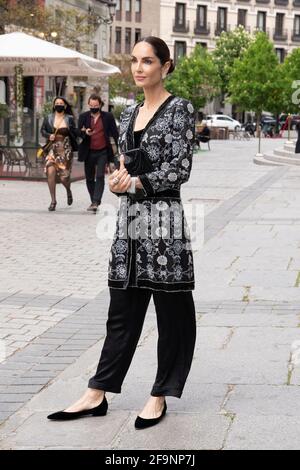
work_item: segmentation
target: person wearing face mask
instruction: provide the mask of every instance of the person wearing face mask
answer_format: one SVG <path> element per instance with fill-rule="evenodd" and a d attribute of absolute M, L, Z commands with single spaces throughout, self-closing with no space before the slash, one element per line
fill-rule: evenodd
<path fill-rule="evenodd" d="M 59 179 L 66 189 L 67 193 L 67 201 L 68 205 L 72 205 L 73 199 L 71 188 L 71 172 L 73 156 L 73 152 L 78 148 L 76 139 L 77 133 L 73 116 L 73 112 L 71 107 L 65 98 L 61 97 L 56 97 L 53 102 L 53 112 L 45 117 L 41 129 L 41 133 L 48 141 L 52 143 L 45 158 L 45 163 L 44 172 L 46 173 L 51 197 L 51 203 L 47 210 L 51 211 L 55 211 L 57 203 L 56 198 L 56 183 Z"/>
<path fill-rule="evenodd" d="M 104 103 L 98 95 L 92 94 L 89 98 L 88 103 L 90 110 L 80 115 L 78 125 L 82 141 L 79 145 L 78 154 L 78 161 L 84 162 L 86 181 L 87 188 L 90 196 L 91 204 L 87 210 L 96 213 L 98 207 L 101 203 L 105 182 L 105 172 L 106 164 L 113 160 L 113 153 L 110 141 L 111 136 L 117 145 L 119 136 L 115 120 L 112 114 L 101 110 Z"/>

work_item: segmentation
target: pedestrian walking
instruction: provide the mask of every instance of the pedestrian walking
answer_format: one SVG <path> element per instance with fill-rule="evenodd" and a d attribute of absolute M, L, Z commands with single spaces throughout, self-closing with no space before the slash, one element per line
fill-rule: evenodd
<path fill-rule="evenodd" d="M 67 201 L 68 205 L 72 205 L 73 199 L 71 188 L 71 173 L 73 157 L 73 151 L 77 151 L 77 146 L 76 135 L 77 131 L 74 120 L 72 108 L 65 98 L 61 97 L 56 97 L 53 102 L 53 112 L 44 118 L 40 133 L 48 140 L 48 143 L 52 145 L 47 146 L 47 153 L 45 157 L 45 162 L 44 171 L 47 176 L 48 185 L 51 197 L 51 203 L 47 210 L 51 211 L 55 211 L 57 203 L 56 198 L 56 184 L 59 179 L 66 189 L 67 193 Z"/>
<path fill-rule="evenodd" d="M 296 125 L 297 135 L 297 139 L 295 149 L 295 153 L 300 153 L 300 122 L 297 122 Z"/>
<path fill-rule="evenodd" d="M 156 37 L 148 37 L 136 42 L 131 55 L 133 77 L 137 86 L 143 89 L 145 98 L 143 102 L 128 107 L 121 115 L 119 144 L 122 153 L 119 167 L 109 176 L 109 187 L 120 199 L 116 230 L 110 254 L 108 278 L 110 297 L 106 336 L 96 373 L 89 381 L 87 390 L 77 402 L 65 410 L 49 415 L 51 420 L 68 420 L 86 416 L 102 416 L 107 413 L 108 405 L 105 392 L 120 393 L 122 384 L 132 360 L 142 329 L 146 312 L 152 295 L 156 311 L 158 327 L 158 365 L 156 377 L 150 396 L 143 410 L 135 419 L 135 428 L 140 429 L 158 424 L 167 412 L 166 396 L 181 397 L 192 363 L 196 334 L 195 308 L 192 293 L 194 286 L 193 256 L 181 201 L 180 186 L 189 179 L 192 163 L 195 117 L 193 106 L 188 100 L 172 95 L 165 89 L 164 78 L 175 69 L 166 42 Z M 135 166 L 134 161 L 142 154 L 142 160 Z M 139 215 L 138 219 L 131 218 L 136 209 Z M 137 219 L 140 224 L 132 226 Z"/>
<path fill-rule="evenodd" d="M 78 160 L 84 162 L 86 182 L 91 201 L 91 205 L 86 209 L 96 213 L 97 209 L 101 202 L 105 184 L 105 170 L 106 166 L 113 158 L 113 152 L 111 142 L 111 137 L 118 145 L 118 139 L 119 135 L 114 117 L 111 113 L 102 111 L 103 102 L 98 95 L 92 94 L 89 98 L 88 103 L 90 110 L 80 115 L 78 125 L 82 141 L 79 145 L 78 156 Z"/>

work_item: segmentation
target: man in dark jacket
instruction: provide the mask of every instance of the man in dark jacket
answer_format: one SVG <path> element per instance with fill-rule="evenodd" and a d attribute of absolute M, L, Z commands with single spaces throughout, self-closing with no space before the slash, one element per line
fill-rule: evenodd
<path fill-rule="evenodd" d="M 90 111 L 83 113 L 79 116 L 78 127 L 80 131 L 80 135 L 83 139 L 78 148 L 78 160 L 84 162 L 87 188 L 90 195 L 91 203 L 87 210 L 96 212 L 99 205 L 100 205 L 104 189 L 105 172 L 106 164 L 113 160 L 113 152 L 110 137 L 114 138 L 117 147 L 119 136 L 115 120 L 112 114 L 108 112 L 100 111 L 104 103 L 98 95 L 92 94 L 89 98 L 88 103 Z"/>

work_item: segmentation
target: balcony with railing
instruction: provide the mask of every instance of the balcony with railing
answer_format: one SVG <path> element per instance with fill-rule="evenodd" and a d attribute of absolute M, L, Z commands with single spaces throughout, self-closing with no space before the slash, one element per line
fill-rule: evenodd
<path fill-rule="evenodd" d="M 246 26 L 240 23 L 241 24 L 237 24 L 236 27 L 243 27 L 245 31 L 249 33 L 250 35 L 251 31 L 251 27 L 250 26 Z"/>
<path fill-rule="evenodd" d="M 210 29 L 211 31 L 210 24 L 211 23 L 206 23 L 205 25 L 201 25 L 196 21 L 195 20 L 194 27 L 194 34 L 197 35 L 202 36 L 200 35 L 206 36 L 210 34 Z"/>
<path fill-rule="evenodd" d="M 183 24 L 179 23 L 176 19 L 174 20 L 173 21 L 173 32 L 179 33 L 183 33 L 185 34 L 189 32 L 189 21 L 185 21 Z"/>
<path fill-rule="evenodd" d="M 278 42 L 287 41 L 288 35 L 288 30 L 286 29 L 276 29 L 276 27 L 273 33 L 273 40 Z"/>
<path fill-rule="evenodd" d="M 258 32 L 264 32 L 270 39 L 270 36 L 271 32 L 269 28 L 265 28 L 265 29 L 257 27 L 253 27 L 255 28 L 252 28 L 252 33 L 254 34 Z"/>
<path fill-rule="evenodd" d="M 300 42 L 300 31 L 295 29 L 293 29 L 292 36 L 292 41 L 295 42 Z"/>
<path fill-rule="evenodd" d="M 220 36 L 221 33 L 225 31 L 225 32 L 229 32 L 231 28 L 230 27 L 227 23 L 226 25 L 221 25 L 217 23 L 218 24 L 215 24 L 214 32 L 215 30 L 215 36 Z"/>
<path fill-rule="evenodd" d="M 275 5 L 282 6 L 288 6 L 289 4 L 289 0 L 274 0 Z"/>
<path fill-rule="evenodd" d="M 293 6 L 296 7 L 300 8 L 300 0 L 293 0 Z"/>
<path fill-rule="evenodd" d="M 270 0 L 256 0 L 256 3 L 259 4 L 269 4 L 270 2 Z"/>

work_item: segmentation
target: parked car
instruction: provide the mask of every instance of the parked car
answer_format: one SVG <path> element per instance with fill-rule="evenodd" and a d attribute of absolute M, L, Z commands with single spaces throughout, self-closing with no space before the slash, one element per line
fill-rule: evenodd
<path fill-rule="evenodd" d="M 276 118 L 273 116 L 264 116 L 264 114 L 261 118 L 261 119 L 260 123 L 262 127 L 267 124 L 270 125 L 276 125 Z"/>
<path fill-rule="evenodd" d="M 236 120 L 235 120 L 229 116 L 221 114 L 213 114 L 215 115 L 210 115 L 206 117 L 205 121 L 208 127 L 225 127 L 229 129 L 230 130 L 240 130 L 242 126 L 240 122 Z"/>

